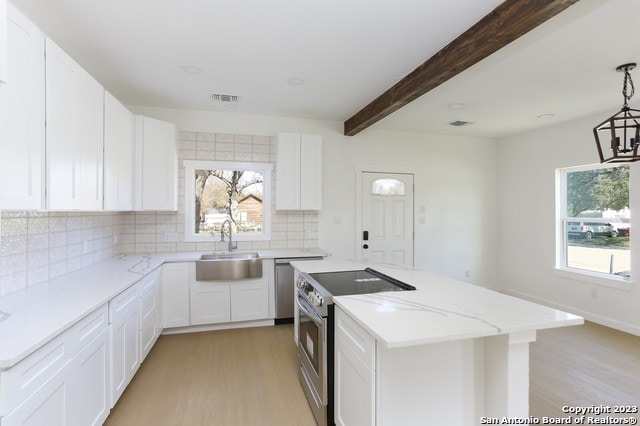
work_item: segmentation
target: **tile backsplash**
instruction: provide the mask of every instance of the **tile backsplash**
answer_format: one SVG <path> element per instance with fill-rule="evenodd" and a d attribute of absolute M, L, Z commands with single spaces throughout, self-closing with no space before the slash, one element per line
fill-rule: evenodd
<path fill-rule="evenodd" d="M 88 266 L 113 256 L 119 253 L 120 213 L 71 213 L 49 212 L 23 212 L 3 211 L 0 220 L 0 296 L 19 290 Z"/>
<path fill-rule="evenodd" d="M 203 160 L 257 162 L 270 162 L 274 164 L 272 187 L 271 239 L 267 241 L 239 242 L 237 247 L 241 250 L 280 249 L 285 248 L 316 248 L 318 240 L 318 214 L 314 211 L 275 211 L 275 178 L 277 141 L 276 137 L 189 132 L 180 132 L 178 141 L 179 157 L 179 211 L 175 212 L 27 212 L 2 211 L 0 219 L 0 296 L 5 295 L 91 265 L 122 253 L 201 251 L 227 250 L 227 243 L 192 243 L 184 241 L 184 170 L 182 160 Z"/>

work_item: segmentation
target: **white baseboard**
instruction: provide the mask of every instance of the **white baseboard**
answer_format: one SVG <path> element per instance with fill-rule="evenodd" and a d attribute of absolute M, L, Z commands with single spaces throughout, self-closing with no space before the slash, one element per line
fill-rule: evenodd
<path fill-rule="evenodd" d="M 520 292 L 510 289 L 506 289 L 502 288 L 500 292 L 554 308 L 557 309 L 581 316 L 586 320 L 634 335 L 640 336 L 640 327 L 596 314 L 578 309 L 574 307 L 560 304 L 525 293 Z"/>
<path fill-rule="evenodd" d="M 163 330 L 161 334 L 165 335 L 197 332 L 229 329 L 246 328 L 253 327 L 274 326 L 274 319 L 270 319 L 268 320 L 247 321 L 217 324 L 198 325 L 192 326 L 168 328 Z"/>

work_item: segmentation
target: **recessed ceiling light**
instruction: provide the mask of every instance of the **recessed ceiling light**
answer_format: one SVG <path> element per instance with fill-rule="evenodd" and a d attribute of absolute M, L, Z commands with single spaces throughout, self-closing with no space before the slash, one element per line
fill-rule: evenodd
<path fill-rule="evenodd" d="M 449 108 L 452 109 L 456 110 L 465 107 L 465 104 L 459 103 L 453 103 L 448 105 Z"/>
<path fill-rule="evenodd" d="M 554 114 L 548 113 L 550 114 L 543 114 L 538 116 L 537 118 L 540 119 L 547 119 L 552 118 L 556 115 Z"/>
<path fill-rule="evenodd" d="M 202 69 L 198 67 L 190 65 L 186 65 L 184 66 L 179 66 L 180 69 L 187 74 L 198 75 L 202 73 Z"/>
<path fill-rule="evenodd" d="M 290 77 L 287 81 L 288 84 L 294 86 L 299 86 L 304 84 L 304 80 L 302 78 L 296 77 L 292 77 L 291 79 Z"/>

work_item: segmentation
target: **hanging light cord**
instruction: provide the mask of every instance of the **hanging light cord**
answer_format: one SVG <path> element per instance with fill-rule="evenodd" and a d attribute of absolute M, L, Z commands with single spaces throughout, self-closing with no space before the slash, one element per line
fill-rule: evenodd
<path fill-rule="evenodd" d="M 623 90 L 622 92 L 624 99 L 624 108 L 628 108 L 628 102 L 634 94 L 635 90 L 634 85 L 632 80 L 628 69 L 625 69 L 624 74 Z M 628 92 L 628 86 L 630 86 L 630 92 Z"/>

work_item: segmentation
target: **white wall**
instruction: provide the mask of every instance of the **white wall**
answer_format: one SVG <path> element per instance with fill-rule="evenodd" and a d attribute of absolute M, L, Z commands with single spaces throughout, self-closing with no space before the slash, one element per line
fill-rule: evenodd
<path fill-rule="evenodd" d="M 559 277 L 555 273 L 555 170 L 559 168 L 599 163 L 592 127 L 604 118 L 597 116 L 539 131 L 507 138 L 499 143 L 500 159 L 499 185 L 500 203 L 500 218 L 499 269 L 501 286 L 509 292 L 582 315 L 591 320 L 640 335 L 640 290 L 637 284 L 629 291 Z M 640 164 L 631 163 L 631 228 L 640 229 L 639 216 L 632 213 L 640 211 L 640 200 L 634 196 L 636 188 L 640 188 Z M 640 253 L 632 249 L 631 258 L 632 277 L 639 272 Z M 592 297 L 592 290 L 596 290 L 598 297 Z"/>
<path fill-rule="evenodd" d="M 391 132 L 369 129 L 354 137 L 343 136 L 343 123 L 316 120 L 243 114 L 177 110 L 128 106 L 132 111 L 175 123 L 180 130 L 185 131 L 275 136 L 280 131 L 321 134 L 323 139 L 323 208 L 318 217 L 319 246 L 340 258 L 356 258 L 356 166 L 364 165 L 388 166 L 388 172 L 398 168 L 414 171 L 416 176 L 416 208 L 423 205 L 426 209 L 424 226 L 416 224 L 416 266 L 485 286 L 496 286 L 496 237 L 498 229 L 495 219 L 497 212 L 497 146 L 494 141 L 478 139 Z M 334 218 L 339 218 L 340 224 L 334 224 Z"/>

